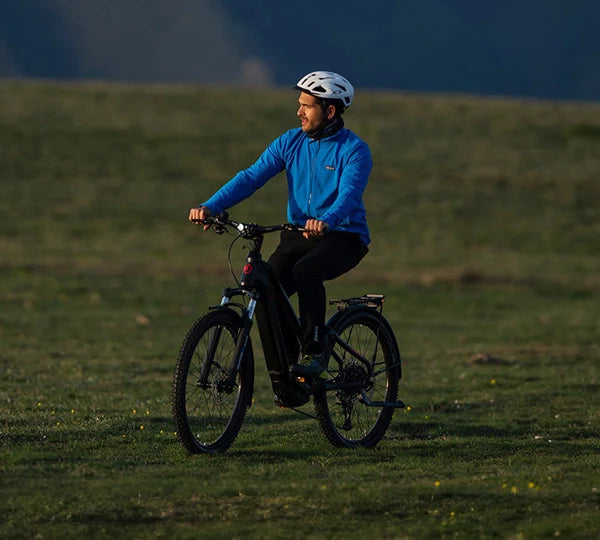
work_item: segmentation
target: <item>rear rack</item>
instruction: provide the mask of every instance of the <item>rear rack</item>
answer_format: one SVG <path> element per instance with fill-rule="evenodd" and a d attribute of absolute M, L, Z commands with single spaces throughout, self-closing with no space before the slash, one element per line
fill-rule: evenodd
<path fill-rule="evenodd" d="M 345 309 L 351 306 L 361 304 L 371 308 L 377 308 L 381 307 L 384 301 L 385 295 L 383 294 L 366 294 L 359 297 L 345 298 L 347 299 L 331 300 L 329 301 L 329 305 L 337 305 L 339 310 Z"/>

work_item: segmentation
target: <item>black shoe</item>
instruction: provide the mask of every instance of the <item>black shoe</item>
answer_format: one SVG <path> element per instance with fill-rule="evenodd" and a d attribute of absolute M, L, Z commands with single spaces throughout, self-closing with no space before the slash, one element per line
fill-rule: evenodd
<path fill-rule="evenodd" d="M 326 366 L 322 355 L 312 355 L 304 354 L 301 361 L 291 366 L 290 371 L 295 375 L 303 377 L 327 379 L 328 377 L 326 370 Z"/>

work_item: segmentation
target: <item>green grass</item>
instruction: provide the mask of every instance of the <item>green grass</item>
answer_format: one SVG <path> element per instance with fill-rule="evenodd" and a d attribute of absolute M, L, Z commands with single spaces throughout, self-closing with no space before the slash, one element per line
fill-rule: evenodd
<path fill-rule="evenodd" d="M 0 537 L 273 538 L 548 538 L 596 538 L 600 532 L 600 451 L 599 310 L 600 105 L 360 92 L 346 122 L 370 143 L 376 165 L 365 197 L 373 239 L 370 253 L 357 269 L 328 286 L 329 297 L 380 291 L 387 294 L 385 312 L 397 333 L 405 364 L 400 396 L 411 408 L 396 413 L 387 437 L 375 450 L 335 450 L 328 445 L 315 421 L 275 407 L 259 349 L 255 401 L 238 439 L 226 455 L 189 457 L 177 441 L 170 412 L 170 385 L 177 351 L 189 326 L 232 280 L 226 265 L 226 239 L 201 232 L 186 222 L 188 207 L 203 200 L 238 170 L 248 165 L 271 139 L 294 124 L 295 96 L 288 91 L 239 91 L 185 87 L 1 82 L 0 87 L 0 490 Z M 285 220 L 285 182 L 280 176 L 231 213 L 239 218 L 271 224 Z M 243 262 L 243 249 L 234 249 L 234 265 Z"/>

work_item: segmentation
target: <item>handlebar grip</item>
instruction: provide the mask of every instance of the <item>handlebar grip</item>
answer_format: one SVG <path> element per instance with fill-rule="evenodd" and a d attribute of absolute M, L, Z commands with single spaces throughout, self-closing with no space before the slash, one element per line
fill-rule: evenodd
<path fill-rule="evenodd" d="M 195 223 L 210 224 L 222 222 L 229 222 L 229 215 L 227 211 L 225 211 L 220 214 L 216 215 L 209 215 L 202 219 L 192 219 L 191 221 Z"/>

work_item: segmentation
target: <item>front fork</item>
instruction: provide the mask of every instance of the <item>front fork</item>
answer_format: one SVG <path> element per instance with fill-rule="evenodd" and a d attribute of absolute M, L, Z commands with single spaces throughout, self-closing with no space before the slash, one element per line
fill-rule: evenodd
<path fill-rule="evenodd" d="M 230 365 L 227 372 L 227 377 L 223 380 L 217 381 L 219 387 L 230 393 L 236 385 L 236 375 L 240 368 L 243 356 L 247 346 L 253 321 L 252 321 L 256 305 L 257 299 L 256 295 L 240 289 L 226 289 L 221 301 L 220 307 L 226 307 L 231 301 L 232 294 L 248 294 L 250 297 L 248 308 L 242 307 L 242 319 L 243 323 L 239 333 L 236 339 L 236 348 Z M 209 377 L 214 360 L 223 330 L 223 326 L 217 326 L 212 329 L 197 385 L 204 387 L 210 386 Z"/>
<path fill-rule="evenodd" d="M 235 354 L 234 355 L 229 370 L 229 375 L 228 382 L 235 384 L 236 373 L 240 370 L 243 357 L 248 343 L 253 322 L 253 317 L 257 301 L 255 297 L 251 297 L 247 308 L 243 309 L 242 314 L 242 328 L 237 338 Z"/>
<path fill-rule="evenodd" d="M 239 291 L 242 294 L 247 294 L 250 299 L 247 307 L 242 308 L 242 326 L 236 341 L 236 348 L 228 372 L 228 376 L 226 382 L 226 386 L 233 389 L 236 383 L 236 376 L 240 369 L 241 365 L 250 337 L 250 332 L 252 327 L 254 314 L 257 301 L 257 294 L 253 292 L 249 292 L 242 289 L 236 289 L 235 292 Z M 233 291 L 227 290 L 224 295 L 221 302 L 221 306 L 225 306 L 231 302 L 231 295 Z"/>

